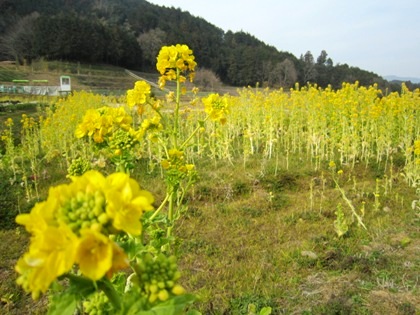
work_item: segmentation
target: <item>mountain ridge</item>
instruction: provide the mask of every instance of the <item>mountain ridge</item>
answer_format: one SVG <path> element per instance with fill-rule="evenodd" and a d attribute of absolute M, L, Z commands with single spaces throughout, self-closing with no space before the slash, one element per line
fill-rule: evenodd
<path fill-rule="evenodd" d="M 389 83 L 377 74 L 348 64 L 334 63 L 324 49 L 318 57 L 308 51 L 299 57 L 285 50 L 281 50 L 243 31 L 225 31 L 201 17 L 194 16 L 189 12 L 178 8 L 156 5 L 144 0 L 22 0 L 18 1 L 0 1 L 0 60 L 14 60 L 20 64 L 30 64 L 32 60 L 44 59 L 70 61 L 94 64 L 109 64 L 143 72 L 155 72 L 156 57 L 161 47 L 178 43 L 187 44 L 193 51 L 200 68 L 211 70 L 224 84 L 237 87 L 261 85 L 259 86 L 291 88 L 297 83 L 302 86 L 309 83 L 324 87 L 340 88 L 343 82 L 359 81 L 362 86 L 377 84 L 382 88 L 389 88 Z"/>
<path fill-rule="evenodd" d="M 415 84 L 420 83 L 420 78 L 418 77 L 409 77 L 393 75 L 387 75 L 382 77 L 384 78 L 384 79 L 391 82 L 393 81 L 397 81 L 404 82 L 410 81 Z"/>

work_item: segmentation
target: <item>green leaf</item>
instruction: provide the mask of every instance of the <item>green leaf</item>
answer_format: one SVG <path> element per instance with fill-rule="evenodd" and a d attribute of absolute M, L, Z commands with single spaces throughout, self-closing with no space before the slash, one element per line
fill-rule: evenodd
<path fill-rule="evenodd" d="M 51 302 L 50 307 L 47 314 L 50 315 L 73 315 L 77 305 L 77 299 L 75 295 L 69 293 L 65 293 L 65 294 L 58 295 L 54 296 L 54 297 Z"/>
<path fill-rule="evenodd" d="M 96 289 L 95 285 L 93 281 L 85 277 L 79 276 L 72 274 L 66 274 L 66 276 L 69 280 L 70 282 L 70 286 L 68 290 L 69 294 L 72 294 L 76 296 L 86 297 L 96 291 Z"/>
<path fill-rule="evenodd" d="M 181 296 L 177 296 L 155 306 L 152 309 L 148 310 L 135 309 L 136 305 L 132 305 L 129 309 L 123 312 L 124 315 L 185 315 L 185 308 L 196 300 L 195 296 L 190 294 L 186 294 Z M 195 315 L 201 314 L 197 311 L 190 311 L 186 314 Z M 140 303 L 136 306 L 140 307 L 144 305 Z"/>
<path fill-rule="evenodd" d="M 259 313 L 261 315 L 270 315 L 272 311 L 272 308 L 270 307 L 265 307 L 261 309 Z"/>

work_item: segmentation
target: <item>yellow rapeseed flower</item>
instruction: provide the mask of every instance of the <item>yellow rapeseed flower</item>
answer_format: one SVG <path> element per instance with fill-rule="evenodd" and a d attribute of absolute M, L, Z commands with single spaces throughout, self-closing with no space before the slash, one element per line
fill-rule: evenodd
<path fill-rule="evenodd" d="M 100 233 L 91 229 L 83 229 L 81 232 L 81 237 L 79 245 L 77 249 L 76 257 L 76 261 L 79 265 L 81 272 L 89 278 L 95 281 L 100 279 L 112 268 L 113 254 L 113 242 L 107 237 Z"/>
<path fill-rule="evenodd" d="M 132 120 L 131 116 L 126 113 L 123 107 L 114 108 L 110 107 L 103 107 L 98 109 L 91 109 L 87 111 L 83 118 L 81 123 L 76 127 L 75 136 L 78 138 L 82 138 L 86 136 L 91 137 L 96 143 L 100 143 L 104 142 L 106 137 L 117 129 L 129 130 L 131 127 Z"/>
<path fill-rule="evenodd" d="M 124 173 L 114 173 L 107 177 L 106 181 L 108 189 L 107 188 L 106 195 L 107 205 L 106 212 L 112 219 L 112 224 L 117 230 L 121 230 L 133 235 L 141 235 L 141 224 L 140 219 L 144 211 L 148 211 L 153 209 L 152 203 L 154 202 L 154 198 L 149 191 L 141 190 L 139 184 Z"/>
<path fill-rule="evenodd" d="M 141 234 L 141 224 L 140 220 L 143 212 L 152 209 L 153 197 L 149 192 L 141 189 L 137 182 L 124 173 L 115 173 L 105 178 L 101 173 L 91 170 L 78 177 L 71 176 L 71 183 L 50 188 L 47 200 L 36 204 L 29 214 L 19 214 L 16 219 L 17 223 L 24 225 L 31 236 L 29 249 L 18 262 L 15 268 L 19 275 L 17 282 L 35 298 L 47 290 L 52 282 L 58 277 L 70 271 L 74 264 L 78 264 L 82 274 L 93 280 L 100 280 L 104 275 L 111 276 L 114 271 L 128 266 L 128 260 L 126 254 L 108 237 L 112 233 L 117 233 L 123 231 L 136 235 Z"/>
<path fill-rule="evenodd" d="M 127 103 L 130 108 L 137 106 L 144 105 L 147 101 L 147 100 L 151 93 L 151 87 L 147 82 L 143 81 L 137 81 L 135 84 L 134 89 L 128 90 L 127 93 Z"/>
<path fill-rule="evenodd" d="M 65 225 L 60 225 L 59 227 L 49 226 L 45 228 L 42 232 L 37 232 L 32 236 L 29 250 L 18 262 L 15 268 L 20 275 L 16 282 L 21 285 L 26 291 L 31 292 L 34 299 L 38 298 L 40 293 L 45 293 L 49 286 L 56 278 L 69 271 L 72 267 L 75 260 L 76 250 L 79 243 L 75 234 Z"/>
<path fill-rule="evenodd" d="M 55 204 L 49 203 L 45 202 L 36 203 L 32 209 L 30 213 L 20 214 L 16 217 L 16 222 L 19 224 L 24 225 L 27 231 L 32 234 L 36 234 L 41 233 L 50 225 L 56 225 L 55 218 L 55 213 L 57 208 Z"/>
<path fill-rule="evenodd" d="M 78 125 L 76 129 L 75 134 L 77 138 L 81 138 L 87 135 L 87 136 L 91 137 L 95 131 L 98 127 L 99 117 L 100 119 L 100 114 L 97 110 L 93 109 L 88 109 L 90 110 L 87 110 L 83 118 L 83 119 L 82 123 Z"/>
<path fill-rule="evenodd" d="M 4 122 L 6 126 L 7 127 L 12 127 L 14 123 L 13 124 L 13 119 L 9 117 L 10 118 L 6 118 L 8 119 Z"/>
<path fill-rule="evenodd" d="M 202 99 L 202 101 L 205 107 L 205 111 L 209 116 L 211 120 L 216 121 L 220 121 L 222 124 L 226 123 L 226 115 L 229 114 L 229 100 L 227 96 L 221 96 L 217 93 L 213 93 Z"/>
<path fill-rule="evenodd" d="M 414 143 L 414 154 L 420 156 L 420 138 L 418 141 L 417 139 Z"/>
<path fill-rule="evenodd" d="M 186 45 L 176 44 L 178 45 L 166 46 L 162 47 L 158 55 L 156 65 L 157 69 L 161 75 L 159 82 L 160 87 L 163 88 L 167 80 L 168 81 L 179 79 L 181 83 L 185 81 L 185 78 L 182 74 L 177 77 L 177 73 L 180 73 L 190 71 L 189 77 L 191 82 L 194 77 L 193 73 L 197 64 L 194 59 L 193 51 Z"/>

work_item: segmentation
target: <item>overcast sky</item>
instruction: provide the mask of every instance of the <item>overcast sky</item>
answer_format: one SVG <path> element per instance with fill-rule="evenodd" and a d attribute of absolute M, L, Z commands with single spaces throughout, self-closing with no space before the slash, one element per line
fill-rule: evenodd
<path fill-rule="evenodd" d="M 225 31 L 244 31 L 281 51 L 288 51 L 298 57 L 310 50 L 316 60 L 322 50 L 326 51 L 335 64 L 339 63 L 357 67 L 374 72 L 382 76 L 391 75 L 420 78 L 420 0 L 354 0 L 350 1 L 340 0 L 240 0 L 236 1 L 222 0 L 146 0 L 150 3 L 178 8 L 200 17 Z"/>

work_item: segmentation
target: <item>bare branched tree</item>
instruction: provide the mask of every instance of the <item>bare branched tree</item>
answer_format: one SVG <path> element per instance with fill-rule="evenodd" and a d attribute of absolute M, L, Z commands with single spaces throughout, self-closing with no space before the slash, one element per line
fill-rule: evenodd
<path fill-rule="evenodd" d="M 275 65 L 270 74 L 269 84 L 272 86 L 290 87 L 294 85 L 298 78 L 297 71 L 294 64 L 291 60 L 286 58 L 285 60 Z"/>
<path fill-rule="evenodd" d="M 194 82 L 196 84 L 201 88 L 205 90 L 209 90 L 214 91 L 218 89 L 220 87 L 221 83 L 220 79 L 217 76 L 214 72 L 208 69 L 202 68 L 201 68 L 197 70 L 195 75 Z"/>
<path fill-rule="evenodd" d="M 156 57 L 159 52 L 160 48 L 164 45 L 166 38 L 166 32 L 165 32 L 159 28 L 155 28 L 150 30 L 147 32 L 141 34 L 137 37 L 137 41 L 141 48 L 143 53 L 143 57 L 150 65 L 154 65 L 156 62 Z"/>
<path fill-rule="evenodd" d="M 34 22 L 39 16 L 38 12 L 34 12 L 24 17 L 19 19 L 8 28 L 4 35 L 0 37 L 0 54 L 12 59 L 13 59 L 21 65 L 26 59 L 29 63 L 34 57 Z"/>

